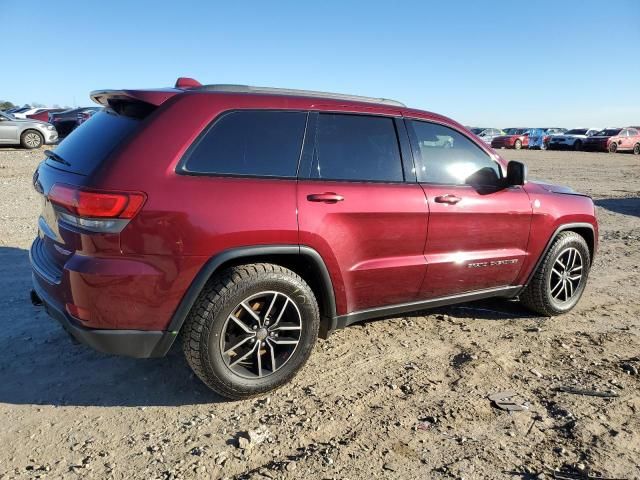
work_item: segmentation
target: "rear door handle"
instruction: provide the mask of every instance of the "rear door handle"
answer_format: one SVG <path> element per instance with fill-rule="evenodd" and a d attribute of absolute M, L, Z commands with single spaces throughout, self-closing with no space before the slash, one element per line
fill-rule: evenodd
<path fill-rule="evenodd" d="M 434 202 L 439 203 L 449 204 L 451 205 L 456 204 L 461 201 L 461 198 L 451 194 L 448 194 L 444 195 L 435 197 Z"/>
<path fill-rule="evenodd" d="M 340 195 L 333 192 L 327 192 L 319 194 L 311 194 L 307 196 L 307 200 L 313 202 L 336 203 L 344 200 L 344 197 Z"/>

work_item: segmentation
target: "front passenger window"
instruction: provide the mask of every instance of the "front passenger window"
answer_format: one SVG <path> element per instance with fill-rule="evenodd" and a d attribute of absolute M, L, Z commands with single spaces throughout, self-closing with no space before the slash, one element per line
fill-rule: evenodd
<path fill-rule="evenodd" d="M 498 163 L 494 160 L 482 149 L 468 138 L 455 130 L 438 124 L 422 121 L 413 120 L 409 122 L 412 129 L 412 138 L 416 161 L 418 182 L 452 185 L 484 185 L 493 186 L 498 185 L 502 175 Z"/>

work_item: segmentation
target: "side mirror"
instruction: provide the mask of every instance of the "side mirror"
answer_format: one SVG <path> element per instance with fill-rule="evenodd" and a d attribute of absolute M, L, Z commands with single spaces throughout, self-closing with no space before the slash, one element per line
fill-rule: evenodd
<path fill-rule="evenodd" d="M 527 169 L 526 165 L 520 162 L 516 161 L 510 161 L 507 166 L 507 176 L 506 180 L 508 186 L 513 186 L 524 185 L 527 180 Z"/>

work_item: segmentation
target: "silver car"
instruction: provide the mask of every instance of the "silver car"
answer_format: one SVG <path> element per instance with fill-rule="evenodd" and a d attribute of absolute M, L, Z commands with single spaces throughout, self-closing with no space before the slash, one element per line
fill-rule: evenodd
<path fill-rule="evenodd" d="M 30 149 L 38 148 L 44 144 L 55 144 L 58 140 L 58 134 L 54 126 L 45 122 L 29 119 L 18 119 L 8 114 L 0 112 L 0 145 L 20 145 L 25 148 Z"/>
<path fill-rule="evenodd" d="M 495 128 L 470 128 L 471 132 L 478 136 L 485 144 L 491 145 L 492 139 L 505 134 L 502 130 Z"/>

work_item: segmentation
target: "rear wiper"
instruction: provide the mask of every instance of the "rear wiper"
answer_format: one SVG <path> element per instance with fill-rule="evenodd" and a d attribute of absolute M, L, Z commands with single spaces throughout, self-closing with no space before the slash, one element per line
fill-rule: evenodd
<path fill-rule="evenodd" d="M 45 150 L 44 153 L 46 157 L 63 164 L 67 166 L 71 166 L 71 164 L 56 153 L 50 150 Z"/>

